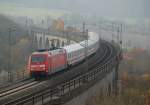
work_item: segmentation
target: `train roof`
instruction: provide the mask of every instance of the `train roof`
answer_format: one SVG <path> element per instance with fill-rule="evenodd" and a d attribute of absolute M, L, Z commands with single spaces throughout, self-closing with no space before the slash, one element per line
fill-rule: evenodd
<path fill-rule="evenodd" d="M 81 44 L 76 43 L 74 44 L 72 44 L 68 46 L 62 47 L 68 52 L 66 53 L 72 52 L 83 48 L 85 48 L 80 45 Z"/>
<path fill-rule="evenodd" d="M 75 51 L 80 49 L 85 48 L 85 44 L 87 43 L 86 41 L 88 41 L 88 45 L 89 46 L 93 44 L 99 40 L 99 38 L 98 34 L 97 34 L 93 32 L 89 32 L 89 39 L 87 40 L 81 41 L 83 42 L 73 44 L 63 47 L 67 52 L 67 53 Z"/>
<path fill-rule="evenodd" d="M 55 55 L 59 53 L 62 53 L 64 49 L 60 48 L 52 50 L 46 50 L 42 49 L 38 50 L 37 51 L 32 53 L 32 55 L 41 54 L 42 54 Z"/>

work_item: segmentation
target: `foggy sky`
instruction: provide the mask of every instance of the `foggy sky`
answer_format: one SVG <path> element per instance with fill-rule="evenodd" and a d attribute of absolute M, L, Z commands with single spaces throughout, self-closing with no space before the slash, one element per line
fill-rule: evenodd
<path fill-rule="evenodd" d="M 4 2 L 15 3 L 19 5 L 27 6 L 28 7 L 32 7 L 56 9 L 63 9 L 79 13 L 94 14 L 98 15 L 99 16 L 104 16 L 121 17 L 150 17 L 150 11 L 149 13 L 150 7 L 149 8 L 150 2 L 150 0 L 0 0 L 0 3 Z"/>

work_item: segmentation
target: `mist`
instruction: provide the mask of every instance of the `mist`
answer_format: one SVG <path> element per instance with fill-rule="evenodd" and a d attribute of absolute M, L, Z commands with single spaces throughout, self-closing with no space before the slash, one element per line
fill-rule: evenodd
<path fill-rule="evenodd" d="M 150 6 L 149 8 L 150 1 L 148 0 L 1 0 L 0 3 L 9 3 L 16 4 L 19 6 L 29 7 L 36 8 L 40 8 L 57 9 L 61 9 L 73 12 L 87 14 L 92 15 L 90 14 L 100 16 L 116 17 L 127 18 L 125 17 L 145 18 L 149 18 L 150 16 L 150 11 L 149 13 Z"/>

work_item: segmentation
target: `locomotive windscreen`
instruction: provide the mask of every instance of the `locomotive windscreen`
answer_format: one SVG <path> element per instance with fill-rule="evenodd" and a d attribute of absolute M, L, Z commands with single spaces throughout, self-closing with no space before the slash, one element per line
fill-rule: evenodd
<path fill-rule="evenodd" d="M 43 56 L 32 56 L 31 58 L 31 62 L 43 62 L 47 59 Z"/>

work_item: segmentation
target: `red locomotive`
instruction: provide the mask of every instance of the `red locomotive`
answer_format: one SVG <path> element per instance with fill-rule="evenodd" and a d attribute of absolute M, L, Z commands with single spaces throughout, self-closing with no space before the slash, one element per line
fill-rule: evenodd
<path fill-rule="evenodd" d="M 31 76 L 42 75 L 46 75 L 54 73 L 66 68 L 67 64 L 66 55 L 66 51 L 63 49 L 56 49 L 58 50 L 46 51 L 39 51 L 32 53 L 33 54 L 29 57 L 29 61 L 28 68 Z"/>

